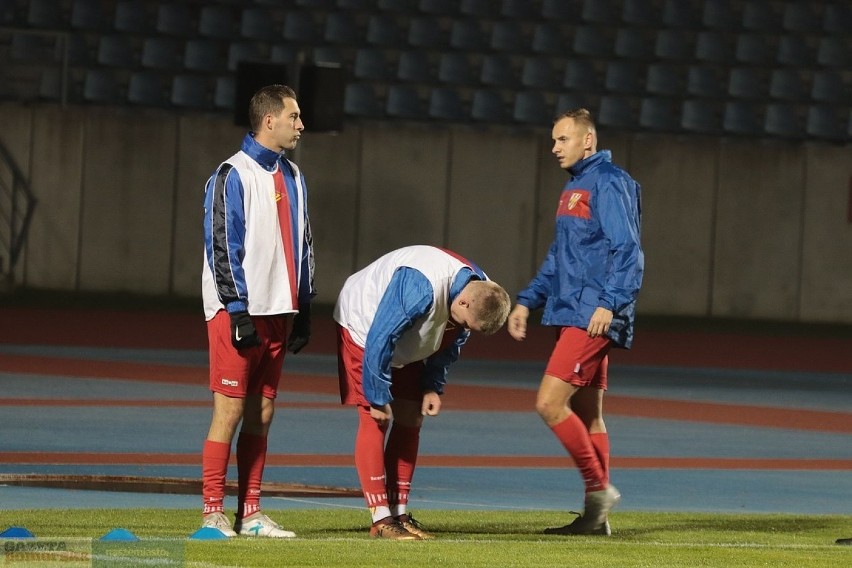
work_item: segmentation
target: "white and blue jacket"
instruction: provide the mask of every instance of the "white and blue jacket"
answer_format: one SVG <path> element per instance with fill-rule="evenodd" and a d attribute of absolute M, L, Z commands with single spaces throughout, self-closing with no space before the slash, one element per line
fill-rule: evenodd
<path fill-rule="evenodd" d="M 470 331 L 460 327 L 452 344 L 440 350 L 450 316 L 450 307 L 457 296 L 472 279 L 487 280 L 486 276 L 476 265 L 448 251 L 431 246 L 415 245 L 390 252 L 348 278 L 341 291 L 334 312 L 334 320 L 349 331 L 354 343 L 364 348 L 362 383 L 365 397 L 371 404 L 380 406 L 391 402 L 391 368 L 419 362 L 425 363 L 420 383 L 423 391 L 434 391 L 442 395 L 449 365 L 458 359 L 461 347 L 469 339 Z"/>
<path fill-rule="evenodd" d="M 526 288 L 517 295 L 517 302 L 533 310 L 544 306 L 543 325 L 586 328 L 596 307 L 603 307 L 614 312 L 608 337 L 618 346 L 628 348 L 632 345 L 636 301 L 643 277 L 644 257 L 640 242 L 641 210 L 641 187 L 625 171 L 612 164 L 610 150 L 601 150 L 577 163 L 568 170 L 572 177 L 564 186 L 557 211 L 555 237 L 537 274 Z"/>
<path fill-rule="evenodd" d="M 298 305 L 309 301 L 314 295 L 314 261 L 311 232 L 307 208 L 307 192 L 304 178 L 296 165 L 281 154 L 261 146 L 249 132 L 243 140 L 241 150 L 221 164 L 207 182 L 205 190 L 204 217 L 205 260 L 202 275 L 202 292 L 206 319 L 211 320 L 219 310 L 225 309 L 230 313 L 247 310 L 251 315 L 272 315 L 298 312 Z M 290 204 L 290 216 L 293 250 L 285 250 L 279 223 L 273 175 L 280 168 L 283 174 Z M 289 265 L 290 257 L 295 267 L 296 306 L 294 305 Z"/>

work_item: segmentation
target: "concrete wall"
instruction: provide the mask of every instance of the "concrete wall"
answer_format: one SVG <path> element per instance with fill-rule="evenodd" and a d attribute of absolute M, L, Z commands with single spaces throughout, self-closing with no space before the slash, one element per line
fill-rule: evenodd
<path fill-rule="evenodd" d="M 640 313 L 852 323 L 852 226 L 848 218 L 852 147 L 823 144 L 621 133 L 600 131 L 600 147 L 613 150 L 614 161 L 628 170 L 643 186 L 643 243 L 646 253 L 646 277 L 639 304 Z M 215 166 L 236 150 L 244 132 L 226 116 L 128 109 L 1 104 L 0 137 L 29 178 L 39 203 L 15 280 L 21 286 L 61 290 L 128 292 L 198 297 L 202 253 L 201 226 L 203 185 Z M 551 157 L 550 127 L 523 130 L 503 127 L 363 122 L 350 124 L 339 134 L 306 134 L 293 157 L 306 173 L 316 253 L 319 302 L 332 303 L 346 276 L 387 251 L 410 243 L 444 245 L 472 258 L 514 295 L 536 271 L 552 239 L 555 207 L 566 176 Z"/>

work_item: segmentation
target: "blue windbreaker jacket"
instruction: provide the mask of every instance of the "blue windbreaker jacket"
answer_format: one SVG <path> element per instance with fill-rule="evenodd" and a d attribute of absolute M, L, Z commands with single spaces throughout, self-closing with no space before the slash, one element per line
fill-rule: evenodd
<path fill-rule="evenodd" d="M 555 238 L 538 272 L 526 289 L 517 294 L 517 302 L 533 310 L 544 306 L 543 325 L 587 328 L 591 317 L 597 307 L 604 307 L 614 312 L 609 336 L 615 345 L 626 348 L 632 345 L 636 302 L 644 271 L 644 256 L 640 242 L 641 210 L 641 187 L 625 171 L 612 164 L 610 150 L 601 150 L 577 163 L 568 170 L 572 177 L 564 186 L 557 211 Z"/>

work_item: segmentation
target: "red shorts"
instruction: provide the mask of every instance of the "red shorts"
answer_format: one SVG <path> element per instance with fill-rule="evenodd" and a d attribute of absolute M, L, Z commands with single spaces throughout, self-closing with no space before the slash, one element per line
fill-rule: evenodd
<path fill-rule="evenodd" d="M 608 353 L 611 347 L 611 340 L 606 337 L 590 338 L 586 330 L 575 327 L 563 327 L 559 332 L 557 341 L 547 365 L 545 374 L 556 377 L 574 386 L 581 387 L 590 386 L 604 390 L 607 390 Z"/>
<path fill-rule="evenodd" d="M 235 398 L 245 398 L 247 394 L 261 394 L 266 398 L 275 400 L 286 350 L 286 340 L 289 317 L 285 315 L 265 316 L 252 316 L 252 321 L 261 340 L 261 345 L 239 351 L 232 345 L 231 338 L 230 317 L 225 310 L 221 310 L 207 323 L 209 347 L 210 390 Z"/>
<path fill-rule="evenodd" d="M 354 343 L 348 330 L 337 324 L 338 361 L 338 373 L 341 403 L 345 405 L 370 406 L 363 393 L 363 365 L 364 349 Z M 425 364 L 419 361 L 397 368 L 391 368 L 391 394 L 393 398 L 420 402 L 423 398 L 423 393 L 420 381 Z"/>

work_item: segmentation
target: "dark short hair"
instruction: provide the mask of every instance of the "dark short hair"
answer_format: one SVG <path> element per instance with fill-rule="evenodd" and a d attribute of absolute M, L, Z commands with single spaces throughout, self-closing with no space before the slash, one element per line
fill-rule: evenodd
<path fill-rule="evenodd" d="M 591 130 L 595 130 L 595 124 L 591 112 L 584 108 L 576 108 L 562 113 L 555 117 L 554 124 L 565 118 L 569 118 L 574 120 L 578 123 L 586 126 Z"/>
<path fill-rule="evenodd" d="M 277 84 L 273 84 L 261 88 L 253 95 L 249 104 L 249 109 L 248 113 L 250 122 L 251 129 L 256 132 L 259 128 L 264 117 L 268 114 L 278 115 L 284 108 L 284 99 L 289 98 L 296 99 L 296 94 L 294 90 L 288 86 Z"/>

